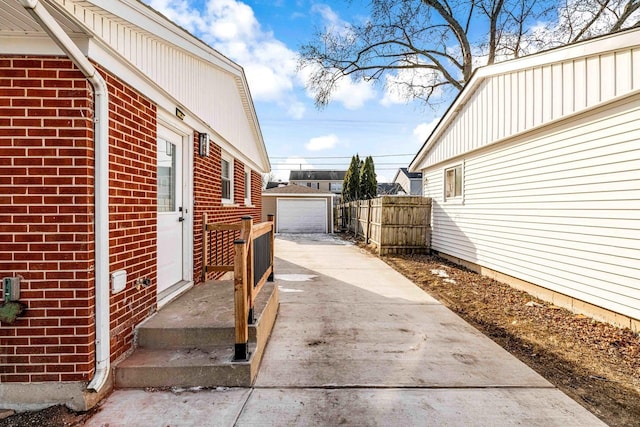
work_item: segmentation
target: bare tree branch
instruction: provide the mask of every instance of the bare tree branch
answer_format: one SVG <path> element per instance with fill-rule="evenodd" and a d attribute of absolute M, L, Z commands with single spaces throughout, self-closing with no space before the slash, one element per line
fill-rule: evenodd
<path fill-rule="evenodd" d="M 318 109 L 327 105 L 342 79 L 371 82 L 389 89 L 396 87 L 396 91 L 408 100 L 419 99 L 432 106 L 447 91 L 456 92 L 461 90 L 471 77 L 474 67 L 493 63 L 626 28 L 640 27 L 640 0 L 369 0 L 368 19 L 359 24 L 352 23 L 319 31 L 310 42 L 300 47 L 298 69 L 306 72 L 307 88 L 313 93 Z M 352 5 L 360 0 L 351 0 Z"/>

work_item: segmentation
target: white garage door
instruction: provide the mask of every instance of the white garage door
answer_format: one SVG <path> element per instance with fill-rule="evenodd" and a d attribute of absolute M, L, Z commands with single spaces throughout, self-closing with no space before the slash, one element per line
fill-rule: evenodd
<path fill-rule="evenodd" d="M 277 232 L 284 233 L 327 233 L 327 203 L 326 199 L 277 199 Z"/>

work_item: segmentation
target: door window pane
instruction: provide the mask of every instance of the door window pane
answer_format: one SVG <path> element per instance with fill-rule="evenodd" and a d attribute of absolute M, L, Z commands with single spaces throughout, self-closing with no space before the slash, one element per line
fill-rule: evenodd
<path fill-rule="evenodd" d="M 157 191 L 158 197 L 158 212 L 172 212 L 176 210 L 176 145 L 164 140 L 158 139 L 158 146 Z"/>

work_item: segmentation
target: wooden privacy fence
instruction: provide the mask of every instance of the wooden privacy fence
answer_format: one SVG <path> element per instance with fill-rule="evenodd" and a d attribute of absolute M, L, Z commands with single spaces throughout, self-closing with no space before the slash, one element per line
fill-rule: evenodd
<path fill-rule="evenodd" d="M 382 196 L 374 199 L 355 201 L 338 205 L 334 216 L 336 220 L 336 226 L 355 235 L 364 239 L 367 244 L 371 243 L 376 246 L 379 255 L 428 252 L 430 247 L 431 219 L 431 198 L 412 196 Z"/>
<path fill-rule="evenodd" d="M 203 216 L 203 263 L 202 276 L 205 281 L 207 274 L 213 272 L 234 272 L 235 349 L 234 360 L 239 361 L 248 360 L 248 325 L 254 323 L 254 303 L 257 296 L 265 282 L 273 281 L 274 267 L 274 246 L 275 232 L 273 215 L 268 215 L 268 222 L 253 224 L 252 216 L 244 216 L 240 222 L 229 224 L 208 223 L 208 217 L 206 212 Z"/>

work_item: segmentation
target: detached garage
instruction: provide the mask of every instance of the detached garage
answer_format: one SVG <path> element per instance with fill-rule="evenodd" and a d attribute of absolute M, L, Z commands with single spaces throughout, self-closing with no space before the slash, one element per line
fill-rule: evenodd
<path fill-rule="evenodd" d="M 288 185 L 264 190 L 262 194 L 262 210 L 265 221 L 268 213 L 275 213 L 276 232 L 281 233 L 329 233 L 333 232 L 332 226 L 333 194 L 304 186 Z"/>

